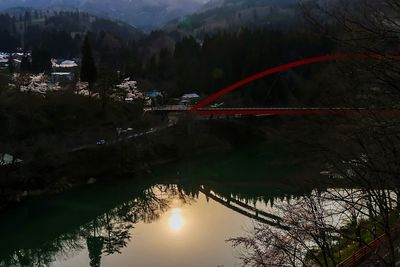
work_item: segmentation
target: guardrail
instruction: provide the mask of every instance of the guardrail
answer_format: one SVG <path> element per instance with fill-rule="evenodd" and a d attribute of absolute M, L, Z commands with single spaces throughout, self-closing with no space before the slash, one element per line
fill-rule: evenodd
<path fill-rule="evenodd" d="M 210 108 L 201 108 L 197 110 L 200 111 L 214 111 L 235 110 L 259 110 L 274 111 L 278 110 L 285 111 L 307 110 L 312 111 L 336 111 L 353 110 L 355 109 L 345 108 L 312 108 L 314 107 L 309 108 L 305 107 L 291 108 L 273 108 L 275 107 L 269 108 L 258 107 L 226 108 L 218 108 L 212 107 Z M 168 105 L 170 106 L 150 107 L 144 108 L 147 110 L 157 111 L 170 110 L 191 110 L 192 108 L 191 106 L 177 105 Z"/>
<path fill-rule="evenodd" d="M 192 108 L 190 106 L 176 105 L 171 105 L 167 106 L 153 107 L 145 108 L 145 110 L 152 111 L 188 111 Z"/>
<path fill-rule="evenodd" d="M 337 267 L 349 267 L 354 266 L 354 265 L 359 263 L 364 257 L 368 255 L 373 251 L 377 249 L 387 238 L 386 234 L 384 234 L 374 240 L 367 245 L 361 248 L 355 252 L 349 257 L 337 265 Z"/>

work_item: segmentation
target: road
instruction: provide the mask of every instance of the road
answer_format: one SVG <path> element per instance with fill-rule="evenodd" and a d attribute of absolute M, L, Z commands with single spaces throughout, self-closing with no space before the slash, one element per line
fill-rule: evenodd
<path fill-rule="evenodd" d="M 105 140 L 100 140 L 95 144 L 90 144 L 84 145 L 74 148 L 69 151 L 69 153 L 72 153 L 95 148 L 102 146 L 114 145 L 120 143 L 120 142 L 134 139 L 147 135 L 153 134 L 158 132 L 172 127 L 176 125 L 178 123 L 176 122 L 172 122 L 170 121 L 167 126 L 162 126 L 150 128 L 150 129 L 145 131 L 133 133 L 123 138 L 119 138 L 114 140 L 109 141 Z"/>

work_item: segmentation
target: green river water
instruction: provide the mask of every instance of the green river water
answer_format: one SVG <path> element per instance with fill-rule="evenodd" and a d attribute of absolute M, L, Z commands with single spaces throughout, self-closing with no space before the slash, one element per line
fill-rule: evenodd
<path fill-rule="evenodd" d="M 245 234 L 250 231 L 255 223 L 273 223 L 279 215 L 273 206 L 286 199 L 308 191 L 295 180 L 305 173 L 301 161 L 293 160 L 285 150 L 267 149 L 263 147 L 254 147 L 225 154 L 204 156 L 157 167 L 150 175 L 121 181 L 110 181 L 76 189 L 58 195 L 44 196 L 30 199 L 19 206 L 2 213 L 0 224 L 0 266 L 31 266 L 80 267 L 98 266 L 107 267 L 192 267 L 240 266 L 241 248 L 233 248 L 227 239 Z"/>

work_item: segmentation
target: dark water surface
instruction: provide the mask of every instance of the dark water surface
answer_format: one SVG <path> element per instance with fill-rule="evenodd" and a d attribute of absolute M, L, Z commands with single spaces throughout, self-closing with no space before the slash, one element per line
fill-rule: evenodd
<path fill-rule="evenodd" d="M 0 224 L 0 266 L 30 266 L 85 267 L 92 266 L 115 267 L 181 267 L 196 266 L 200 267 L 239 266 L 240 249 L 233 249 L 226 239 L 245 234 L 256 223 L 276 224 L 280 217 L 273 205 L 306 190 L 298 185 L 283 187 L 284 181 L 292 181 L 297 173 L 303 172 L 300 162 L 294 161 L 282 150 L 278 152 L 259 147 L 237 151 L 228 155 L 210 156 L 180 162 L 156 168 L 146 184 L 140 184 L 136 181 L 121 181 L 82 188 L 58 195 L 39 197 L 28 201 L 20 206 L 2 214 Z"/>

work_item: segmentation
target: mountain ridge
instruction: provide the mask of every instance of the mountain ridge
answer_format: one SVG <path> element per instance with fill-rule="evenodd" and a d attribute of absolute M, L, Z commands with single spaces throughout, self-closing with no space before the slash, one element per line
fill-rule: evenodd
<path fill-rule="evenodd" d="M 185 0 L 181 1 L 175 0 L 115 0 L 0 0 L 0 11 L 15 7 L 29 7 L 38 9 L 51 8 L 73 8 L 107 18 L 111 18 L 121 20 L 145 30 L 152 30 L 160 27 L 172 19 L 189 14 L 200 8 L 204 4 L 203 0 Z"/>

